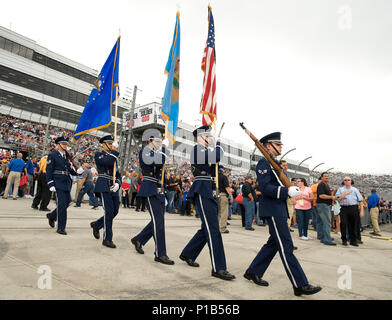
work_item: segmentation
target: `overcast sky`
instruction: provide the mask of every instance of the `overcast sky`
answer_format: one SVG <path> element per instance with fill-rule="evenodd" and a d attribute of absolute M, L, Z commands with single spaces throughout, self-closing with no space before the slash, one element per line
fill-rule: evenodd
<path fill-rule="evenodd" d="M 326 163 L 318 169 L 325 170 L 332 167 L 336 170 L 359 173 L 391 173 L 392 107 L 392 0 L 244 0 L 240 1 L 212 0 L 211 4 L 215 21 L 216 34 L 218 127 L 226 121 L 222 135 L 252 147 L 252 142 L 238 125 L 241 120 L 258 138 L 274 131 L 281 131 L 285 151 L 296 148 L 288 157 L 300 161 L 307 157 L 312 156 L 306 163 L 312 168 L 320 162 Z M 123 95 L 125 88 L 136 85 L 143 91 L 138 93 L 137 102 L 142 104 L 161 100 L 167 78 L 163 72 L 168 56 L 174 30 L 177 5 L 180 4 L 181 42 L 180 102 L 180 119 L 193 125 L 202 118 L 199 112 L 203 74 L 200 67 L 207 34 L 208 0 L 204 0 L 74 1 L 18 1 L 1 2 L 0 24 L 34 40 L 53 51 L 99 71 L 113 46 L 121 29 L 120 74 L 120 89 Z"/>

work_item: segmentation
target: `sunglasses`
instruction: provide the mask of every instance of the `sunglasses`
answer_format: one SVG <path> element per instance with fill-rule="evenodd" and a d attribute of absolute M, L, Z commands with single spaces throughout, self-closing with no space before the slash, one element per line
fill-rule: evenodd
<path fill-rule="evenodd" d="M 351 179 L 344 179 L 344 181 L 351 181 Z"/>

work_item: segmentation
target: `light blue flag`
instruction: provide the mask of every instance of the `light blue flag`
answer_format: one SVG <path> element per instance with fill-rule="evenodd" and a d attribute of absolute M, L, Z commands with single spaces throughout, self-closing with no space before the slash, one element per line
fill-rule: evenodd
<path fill-rule="evenodd" d="M 169 54 L 169 56 L 165 70 L 165 72 L 168 76 L 163 99 L 162 110 L 162 115 L 164 120 L 168 122 L 167 129 L 168 127 L 168 137 L 171 142 L 174 143 L 176 139 L 176 134 L 178 122 L 179 106 L 179 86 L 180 64 L 180 14 L 181 13 L 177 12 L 175 29 L 174 31 L 173 42 Z"/>
<path fill-rule="evenodd" d="M 119 85 L 118 76 L 119 78 L 119 62 L 120 42 L 120 38 L 119 36 L 96 81 L 85 106 L 74 134 L 74 140 L 77 141 L 80 137 L 89 132 L 107 127 L 112 123 L 112 104 L 115 102 L 119 95 L 119 88 L 116 93 L 116 89 Z"/>

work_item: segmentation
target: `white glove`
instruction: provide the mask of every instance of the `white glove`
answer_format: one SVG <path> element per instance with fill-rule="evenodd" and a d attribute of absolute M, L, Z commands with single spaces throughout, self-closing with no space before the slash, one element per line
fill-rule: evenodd
<path fill-rule="evenodd" d="M 117 183 L 115 183 L 110 189 L 111 192 L 117 192 L 119 189 L 119 184 Z"/>
<path fill-rule="evenodd" d="M 119 146 L 117 141 L 114 141 L 112 144 L 113 147 L 118 148 L 118 146 Z"/>
<path fill-rule="evenodd" d="M 290 186 L 288 192 L 289 196 L 292 198 L 293 198 L 297 197 L 300 193 L 300 191 L 298 187 L 296 186 Z"/>
<path fill-rule="evenodd" d="M 55 192 L 56 191 L 55 186 L 53 186 L 48 189 L 52 192 Z"/>
<path fill-rule="evenodd" d="M 162 146 L 168 147 L 170 144 L 170 143 L 169 139 L 165 138 L 162 142 Z"/>
<path fill-rule="evenodd" d="M 82 174 L 84 172 L 83 168 L 80 167 L 77 171 L 78 174 Z"/>

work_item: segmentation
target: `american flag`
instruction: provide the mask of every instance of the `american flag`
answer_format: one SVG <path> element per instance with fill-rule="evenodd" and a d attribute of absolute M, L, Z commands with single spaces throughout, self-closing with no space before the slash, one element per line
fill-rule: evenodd
<path fill-rule="evenodd" d="M 201 67 L 204 72 L 203 86 L 203 90 L 200 108 L 200 113 L 202 113 L 202 125 L 211 125 L 215 121 L 217 116 L 216 99 L 215 90 L 216 92 L 216 82 L 215 71 L 216 65 L 215 42 L 214 21 L 212 13 L 211 7 L 208 7 L 209 19 L 208 36 Z"/>

